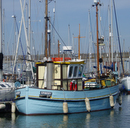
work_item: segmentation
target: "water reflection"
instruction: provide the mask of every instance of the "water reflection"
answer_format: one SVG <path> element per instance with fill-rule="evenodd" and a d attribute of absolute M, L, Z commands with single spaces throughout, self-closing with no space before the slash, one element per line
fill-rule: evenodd
<path fill-rule="evenodd" d="M 68 121 L 68 115 L 64 115 L 63 117 L 63 121 L 66 122 Z"/>
<path fill-rule="evenodd" d="M 95 127 L 104 127 L 106 126 L 106 122 L 110 122 L 114 116 L 114 110 L 108 110 L 106 111 L 95 112 L 87 113 L 76 114 L 62 115 L 54 115 L 44 116 L 46 115 L 40 116 L 28 116 L 18 115 L 18 117 L 16 119 L 16 125 L 20 128 L 27 127 L 25 128 L 34 127 L 43 127 L 47 128 L 54 127 L 61 128 L 65 127 L 63 128 L 75 127 L 73 128 L 80 127 L 85 127 L 87 126 L 88 128 Z"/>
<path fill-rule="evenodd" d="M 33 116 L 29 116 L 17 115 L 13 113 L 11 114 L 6 114 L 0 115 L 0 127 L 4 127 L 9 126 L 6 124 L 9 124 L 11 122 L 10 126 L 14 128 L 16 127 L 21 128 L 34 128 L 38 127 L 43 128 L 55 128 L 53 127 L 62 128 L 67 128 L 72 127 L 70 128 L 85 127 L 89 127 L 87 128 L 96 127 L 104 127 L 108 126 L 105 124 L 108 122 L 113 122 L 114 114 L 115 114 L 115 110 L 109 110 L 105 111 L 96 112 L 86 113 L 77 114 L 61 115 L 53 115 Z M 111 124 L 107 125 L 110 126 Z"/>

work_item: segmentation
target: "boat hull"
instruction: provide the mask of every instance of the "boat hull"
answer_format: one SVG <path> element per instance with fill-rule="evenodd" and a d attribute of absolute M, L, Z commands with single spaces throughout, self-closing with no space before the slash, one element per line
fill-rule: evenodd
<path fill-rule="evenodd" d="M 65 91 L 51 90 L 32 88 L 28 87 L 16 90 L 15 93 L 16 98 L 15 99 L 16 106 L 19 112 L 24 114 L 26 115 L 53 114 L 64 114 L 63 107 L 63 103 L 66 102 L 67 102 L 68 106 L 68 112 L 66 113 L 75 113 L 88 112 L 86 109 L 85 99 L 86 97 L 88 98 L 90 103 L 91 111 L 98 111 L 102 110 L 109 109 L 111 108 L 109 100 L 109 96 L 112 95 L 113 95 L 114 101 L 114 103 L 116 103 L 116 99 L 118 95 L 119 91 L 119 87 L 117 86 L 119 85 L 108 88 L 100 89 L 96 90 L 72 91 Z M 50 98 L 40 97 L 38 96 L 42 93 L 41 92 L 52 94 Z M 19 94 L 19 97 L 17 97 L 18 95 L 16 94 Z"/>
<path fill-rule="evenodd" d="M 124 77 L 121 81 L 122 85 L 122 88 L 124 88 L 124 90 L 128 92 L 129 95 L 130 93 L 130 76 L 128 76 Z"/>
<path fill-rule="evenodd" d="M 0 90 L 0 102 L 9 101 L 13 101 L 15 97 L 15 91 L 16 90 L 12 89 L 8 88 L 10 89 L 4 89 Z"/>

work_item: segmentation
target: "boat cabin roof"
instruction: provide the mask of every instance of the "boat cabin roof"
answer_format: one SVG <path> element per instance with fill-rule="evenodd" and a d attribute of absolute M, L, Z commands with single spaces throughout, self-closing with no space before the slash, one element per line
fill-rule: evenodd
<path fill-rule="evenodd" d="M 63 61 L 50 61 L 40 62 L 36 62 L 37 66 L 38 64 L 42 64 L 46 63 L 51 62 L 55 64 L 69 64 L 67 65 L 74 64 L 85 64 L 85 61 L 84 60 L 74 59 L 75 60 Z"/>

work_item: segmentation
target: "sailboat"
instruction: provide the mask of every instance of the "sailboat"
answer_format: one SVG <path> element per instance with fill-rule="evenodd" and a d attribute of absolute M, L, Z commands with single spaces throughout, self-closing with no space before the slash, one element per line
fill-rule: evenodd
<path fill-rule="evenodd" d="M 122 70 L 122 74 L 120 79 L 121 83 L 119 87 L 120 91 L 127 91 L 129 95 L 130 93 L 130 76 L 129 75 L 125 73 L 124 68 L 124 66 L 122 56 L 121 48 L 119 34 L 117 20 L 115 7 L 115 3 L 114 0 L 113 1 L 115 14 L 115 18 L 116 22 L 117 33 L 119 45 L 120 52 L 121 62 Z"/>
<path fill-rule="evenodd" d="M 120 79 L 121 83 L 119 87 L 121 88 L 119 88 L 121 92 L 124 92 L 122 91 L 127 92 L 127 94 L 130 94 L 130 77 L 129 73 L 124 73 L 124 71 Z"/>
<path fill-rule="evenodd" d="M 121 92 L 127 92 L 127 94 L 130 94 L 130 77 L 129 73 L 127 73 L 123 68 L 123 74 L 121 74 L 121 78 L 120 79 L 121 83 L 119 87 L 121 88 L 119 88 Z M 122 64 L 124 69 L 124 62 Z"/>
<path fill-rule="evenodd" d="M 37 62 L 36 65 L 37 72 L 36 73 L 36 82 L 37 80 L 36 86 L 26 86 L 21 88 L 17 88 L 15 91 L 15 103 L 17 108 L 20 113 L 27 115 L 51 114 L 60 114 L 79 113 L 97 111 L 109 109 L 113 108 L 116 102 L 119 92 L 119 86 L 116 82 L 114 78 L 114 76 L 112 79 L 108 77 L 101 77 L 99 73 L 99 65 L 98 60 L 99 62 L 98 54 L 99 56 L 99 51 L 97 50 L 97 69 L 98 75 L 96 79 L 94 79 L 88 80 L 87 78 L 83 79 L 83 73 L 85 66 L 85 61 L 81 59 L 74 59 L 66 61 L 65 60 L 63 55 L 63 61 L 54 61 L 47 59 L 43 62 Z M 97 10 L 99 9 L 98 8 L 99 2 L 94 2 Z M 97 33 L 97 48 L 98 50 L 98 35 Z M 96 12 L 96 13 L 98 19 L 98 11 L 97 11 Z M 46 6 L 48 5 L 47 3 L 48 1 L 46 0 Z M 47 10 L 46 13 L 46 17 L 48 17 L 47 14 Z M 46 48 L 47 44 L 46 43 L 45 49 Z M 47 24 L 47 21 L 44 23 Z M 44 39 L 47 40 L 47 37 Z M 98 25 L 97 23 L 97 27 L 98 29 Z"/>

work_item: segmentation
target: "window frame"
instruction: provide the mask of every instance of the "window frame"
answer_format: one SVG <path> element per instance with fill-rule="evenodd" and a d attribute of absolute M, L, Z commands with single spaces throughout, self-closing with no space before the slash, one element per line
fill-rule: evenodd
<path fill-rule="evenodd" d="M 71 64 L 68 66 L 68 73 L 67 73 L 67 78 L 82 78 L 83 70 L 84 70 L 84 65 L 83 64 Z M 78 72 L 79 73 L 80 65 L 82 67 L 81 75 L 79 76 Z M 71 67 L 73 67 L 71 72 L 71 76 L 70 76 L 70 69 L 71 69 Z M 78 68 L 76 69 L 77 70 L 75 74 L 75 69 L 76 67 Z M 76 75 L 75 75 L 76 74 Z"/>

